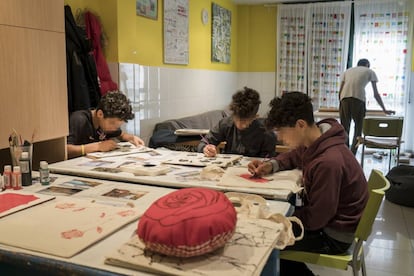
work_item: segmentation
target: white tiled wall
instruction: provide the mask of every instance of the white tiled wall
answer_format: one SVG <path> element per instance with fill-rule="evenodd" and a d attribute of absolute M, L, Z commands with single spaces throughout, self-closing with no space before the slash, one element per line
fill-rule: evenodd
<path fill-rule="evenodd" d="M 142 66 L 137 64 L 121 63 L 119 67 L 119 85 L 121 91 L 127 94 L 133 103 L 135 114 L 135 120 L 128 122 L 125 130 L 130 133 L 134 133 L 144 139 L 147 145 L 155 124 L 161 121 L 193 115 L 215 109 L 226 109 L 233 93 L 244 86 L 252 87 L 261 93 L 262 103 L 259 111 L 260 115 L 265 115 L 267 111 L 269 102 L 274 96 L 275 73 L 238 73 L 218 71 Z M 115 75 L 117 70 L 112 68 L 111 73 Z M 113 63 L 110 68 L 114 67 Z"/>

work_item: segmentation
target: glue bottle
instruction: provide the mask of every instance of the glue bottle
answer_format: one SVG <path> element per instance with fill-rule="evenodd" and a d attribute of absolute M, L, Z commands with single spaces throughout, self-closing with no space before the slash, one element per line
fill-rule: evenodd
<path fill-rule="evenodd" d="M 49 173 L 48 165 L 47 161 L 41 161 L 40 164 L 39 172 L 40 174 L 40 181 L 42 185 L 48 185 L 50 184 L 50 180 Z"/>
<path fill-rule="evenodd" d="M 5 165 L 4 168 L 3 178 L 4 186 L 7 189 L 11 189 L 12 187 L 12 174 L 11 165 Z"/>
<path fill-rule="evenodd" d="M 21 173 L 20 168 L 19 166 L 15 166 L 13 167 L 12 180 L 12 188 L 16 190 L 22 189 L 21 188 Z"/>
<path fill-rule="evenodd" d="M 21 173 L 21 182 L 22 186 L 28 186 L 32 185 L 32 173 L 30 161 L 29 154 L 28 152 L 22 152 L 19 162 Z"/>

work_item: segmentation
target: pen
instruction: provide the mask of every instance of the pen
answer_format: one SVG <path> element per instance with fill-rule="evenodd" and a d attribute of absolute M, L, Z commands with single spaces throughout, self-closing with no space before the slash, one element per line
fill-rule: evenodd
<path fill-rule="evenodd" d="M 201 140 L 208 145 L 210 144 L 208 140 L 202 135 L 200 133 L 200 135 L 202 139 Z"/>

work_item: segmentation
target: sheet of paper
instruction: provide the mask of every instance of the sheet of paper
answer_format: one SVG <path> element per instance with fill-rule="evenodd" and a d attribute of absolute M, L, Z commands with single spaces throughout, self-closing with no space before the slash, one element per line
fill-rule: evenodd
<path fill-rule="evenodd" d="M 0 220 L 0 227 L 2 234 L 0 237 L 0 243 L 53 255 L 68 258 L 73 256 L 77 253 L 112 233 L 128 223 L 138 219 L 145 210 L 139 210 L 138 208 L 110 206 L 92 202 L 88 200 L 76 199 L 71 197 L 49 202 L 48 204 L 39 205 L 26 211 L 22 211 L 11 216 L 5 217 Z"/>
<path fill-rule="evenodd" d="M 260 275 L 261 272 L 280 234 L 283 225 L 266 220 L 258 219 L 246 219 L 238 219 L 235 233 L 222 249 L 197 257 L 187 258 L 183 258 L 169 257 L 145 250 L 142 242 L 135 236 L 127 243 L 121 246 L 114 252 L 106 257 L 105 262 L 107 264 L 119 266 L 133 269 L 142 270 L 158 273 L 174 275 L 210 275 L 243 276 Z"/>
<path fill-rule="evenodd" d="M 119 141 L 118 146 L 115 150 L 107 152 L 98 152 L 88 153 L 87 156 L 93 158 L 101 158 L 117 156 L 127 155 L 131 154 L 142 153 L 154 150 L 145 146 L 136 146 L 131 143 L 127 142 L 120 142 Z"/>
<path fill-rule="evenodd" d="M 294 193 L 295 193 L 301 190 L 301 184 L 302 174 L 300 170 L 293 170 L 281 171 L 268 176 L 262 178 L 258 178 L 254 177 L 248 172 L 247 168 L 231 167 L 227 168 L 223 176 L 220 180 L 218 185 L 222 186 L 235 187 L 263 188 L 268 189 L 278 189 L 289 190 Z"/>
<path fill-rule="evenodd" d="M 215 165 L 221 167 L 227 167 L 233 164 L 237 161 L 243 157 L 241 155 L 227 154 L 219 154 L 214 157 L 207 157 L 202 153 L 186 152 L 182 152 L 179 154 L 175 155 L 170 158 L 163 161 L 163 163 L 168 164 L 182 165 L 203 167 L 211 165 Z"/>

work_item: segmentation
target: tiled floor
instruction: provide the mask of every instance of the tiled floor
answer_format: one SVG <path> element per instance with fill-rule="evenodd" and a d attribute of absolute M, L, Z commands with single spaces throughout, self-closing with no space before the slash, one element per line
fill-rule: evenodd
<path fill-rule="evenodd" d="M 414 208 L 405 207 L 390 202 L 384 199 L 378 214 L 370 237 L 365 245 L 365 258 L 368 275 L 383 276 L 414 276 Z M 380 160 L 373 158 L 372 155 L 368 155 L 365 160 L 364 171 L 367 176 L 373 168 L 381 170 L 385 175 L 388 171 L 388 158 L 384 158 Z M 313 265 L 308 265 L 316 275 L 323 276 L 339 276 L 352 275 L 352 269 L 349 267 L 347 271 L 331 269 Z M 357 154 L 358 161 L 360 159 L 359 153 Z M 410 165 L 414 165 L 413 158 Z"/>

